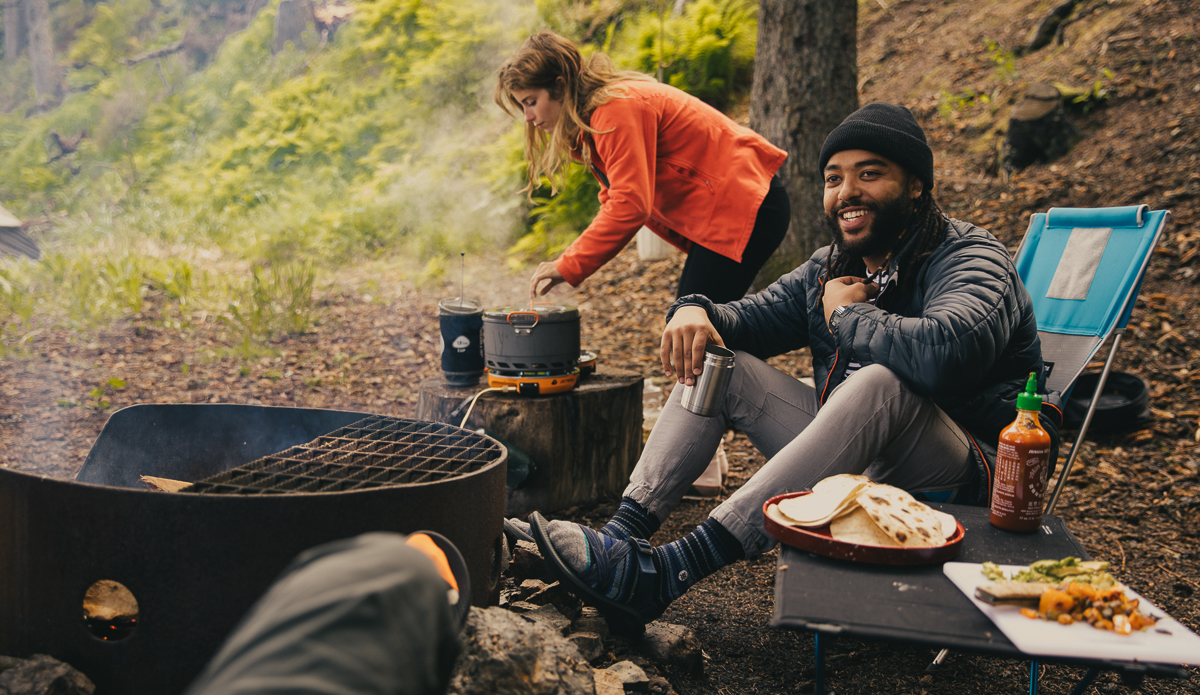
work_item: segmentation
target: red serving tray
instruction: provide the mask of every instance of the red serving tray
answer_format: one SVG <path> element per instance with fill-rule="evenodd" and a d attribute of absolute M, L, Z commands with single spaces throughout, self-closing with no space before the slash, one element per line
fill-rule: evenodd
<path fill-rule="evenodd" d="M 770 535 L 781 542 L 805 551 L 828 557 L 862 563 L 900 565 L 941 564 L 951 560 L 957 556 L 966 531 L 961 523 L 956 520 L 956 532 L 944 545 L 915 548 L 887 547 L 843 542 L 832 538 L 828 524 L 810 529 L 781 524 L 769 517 L 767 508 L 786 499 L 811 494 L 811 490 L 775 496 L 764 503 L 763 509 L 765 530 Z"/>

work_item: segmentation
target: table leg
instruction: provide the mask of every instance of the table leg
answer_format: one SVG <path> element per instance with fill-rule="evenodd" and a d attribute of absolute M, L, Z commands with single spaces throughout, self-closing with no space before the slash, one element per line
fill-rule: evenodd
<path fill-rule="evenodd" d="M 1101 672 L 1100 667 L 1091 667 L 1071 691 L 1070 695 L 1082 695 L 1089 686 L 1097 679 Z"/>
<path fill-rule="evenodd" d="M 824 680 L 825 648 L 820 633 L 814 633 L 814 646 L 815 666 L 814 689 L 814 695 L 825 695 Z"/>
<path fill-rule="evenodd" d="M 926 671 L 934 671 L 939 668 L 948 654 L 949 650 L 944 648 L 940 650 L 931 663 L 926 667 Z"/>

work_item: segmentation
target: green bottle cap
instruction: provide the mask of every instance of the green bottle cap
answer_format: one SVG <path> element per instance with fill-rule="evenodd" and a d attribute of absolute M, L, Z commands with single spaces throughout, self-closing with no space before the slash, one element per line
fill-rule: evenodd
<path fill-rule="evenodd" d="M 1042 401 L 1042 397 L 1037 394 L 1037 382 L 1036 373 L 1031 372 L 1027 381 L 1025 392 L 1017 395 L 1016 406 L 1018 410 L 1022 410 L 1040 412 Z"/>

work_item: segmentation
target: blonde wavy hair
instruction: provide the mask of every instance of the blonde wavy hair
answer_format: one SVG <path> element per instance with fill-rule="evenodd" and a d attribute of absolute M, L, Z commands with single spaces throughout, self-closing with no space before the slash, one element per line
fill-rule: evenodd
<path fill-rule="evenodd" d="M 627 96 L 618 83 L 631 80 L 654 81 L 652 77 L 638 72 L 613 70 L 609 57 L 597 52 L 587 61 L 570 41 L 552 32 L 544 31 L 531 36 L 500 68 L 493 100 L 513 117 L 523 114 L 523 106 L 512 93 L 519 90 L 546 89 L 553 100 L 562 102 L 560 118 L 553 131 L 547 134 L 532 123 L 526 123 L 525 137 L 528 183 L 523 192 L 530 194 L 540 186 L 543 175 L 551 181 L 552 193 L 556 193 L 565 181 L 566 167 L 574 152 L 581 157 L 585 165 L 591 165 L 590 147 L 584 146 L 584 135 L 598 133 L 590 127 L 590 118 L 595 109 L 615 98 Z"/>

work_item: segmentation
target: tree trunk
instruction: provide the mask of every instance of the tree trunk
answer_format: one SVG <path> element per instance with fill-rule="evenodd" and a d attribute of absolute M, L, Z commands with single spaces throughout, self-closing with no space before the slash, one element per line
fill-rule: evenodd
<path fill-rule="evenodd" d="M 302 0 L 281 0 L 278 6 L 275 27 L 274 41 L 272 55 L 277 54 L 282 51 L 288 42 L 297 45 L 312 15 L 312 9 L 310 5 Z"/>
<path fill-rule="evenodd" d="M 521 396 L 510 394 L 486 394 L 477 401 L 465 426 L 470 430 L 485 426 L 491 435 L 516 448 L 526 456 L 525 470 L 514 476 L 514 452 L 509 454 L 510 475 L 505 514 L 520 517 L 531 511 L 550 512 L 603 499 L 617 500 L 627 485 L 642 445 L 642 378 L 638 374 L 601 367 L 595 374 L 582 378 L 574 389 L 564 393 L 541 396 Z M 443 422 L 458 426 L 477 387 L 452 387 L 439 378 L 421 383 L 417 417 L 422 420 Z"/>
<path fill-rule="evenodd" d="M 28 33 L 25 20 L 25 10 L 21 0 L 4 0 L 4 30 L 5 34 L 4 53 L 4 58 L 10 65 L 19 58 L 26 45 L 26 39 Z"/>
<path fill-rule="evenodd" d="M 807 260 L 813 251 L 829 242 L 823 221 L 823 178 L 817 170 L 820 148 L 829 132 L 857 108 L 857 3 L 844 0 L 761 0 L 749 126 L 789 153 L 780 173 L 791 199 L 791 224 L 787 237 L 756 278 L 755 288 L 763 287 Z"/>
<path fill-rule="evenodd" d="M 57 64 L 55 63 L 48 0 L 24 0 L 27 10 L 26 18 L 28 22 L 29 50 L 34 86 L 39 107 L 56 103 L 61 95 L 61 86 Z"/>

